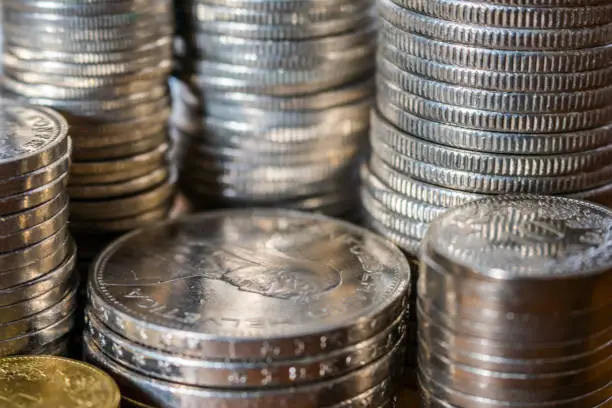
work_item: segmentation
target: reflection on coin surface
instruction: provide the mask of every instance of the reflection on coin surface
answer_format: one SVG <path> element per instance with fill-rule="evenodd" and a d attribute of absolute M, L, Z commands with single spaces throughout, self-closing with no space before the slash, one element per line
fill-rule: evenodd
<path fill-rule="evenodd" d="M 351 344 L 382 329 L 382 320 L 391 308 L 402 306 L 408 288 L 409 268 L 403 255 L 385 240 L 360 228 L 325 217 L 281 210 L 239 210 L 215 212 L 186 218 L 136 232 L 115 241 L 96 261 L 90 283 L 90 296 L 95 314 L 116 331 L 136 341 L 161 348 L 179 349 L 182 353 L 195 355 L 210 354 L 217 357 L 266 357 L 301 356 L 309 353 L 315 339 L 317 352 Z M 225 343 L 223 352 L 205 348 L 207 343 Z M 273 346 L 273 338 L 284 339 L 288 348 Z M 240 342 L 251 343 L 251 348 L 240 349 Z M 343 333 L 353 329 L 351 336 Z"/>
<path fill-rule="evenodd" d="M 67 136 L 67 123 L 59 114 L 46 108 L 22 105 L 0 98 L 0 175 L 7 177 L 21 175 L 38 169 L 56 160 L 65 153 L 68 147 Z"/>
<path fill-rule="evenodd" d="M 82 407 L 113 408 L 118 407 L 120 398 L 119 391 L 113 380 L 106 374 L 100 370 L 89 365 L 76 361 L 57 357 L 39 356 L 0 358 L 0 407 L 32 407 L 78 408 Z"/>
<path fill-rule="evenodd" d="M 607 208 L 572 199 L 547 197 L 525 197 L 515 196 L 483 199 L 471 202 L 448 212 L 432 224 L 426 237 L 428 251 L 433 251 L 459 264 L 468 265 L 483 274 L 498 278 L 579 276 L 612 268 L 612 212 Z"/>

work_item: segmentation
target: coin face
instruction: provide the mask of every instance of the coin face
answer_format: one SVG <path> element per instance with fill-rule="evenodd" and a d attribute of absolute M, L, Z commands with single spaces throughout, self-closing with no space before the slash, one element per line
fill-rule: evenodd
<path fill-rule="evenodd" d="M 43 155 L 48 151 L 56 149 L 58 156 L 37 160 L 41 165 L 26 169 L 24 171 L 32 171 L 45 165 L 45 161 L 49 162 L 53 161 L 66 152 L 67 123 L 60 115 L 46 108 L 30 106 L 23 106 L 0 98 L 0 172 L 6 166 L 32 157 Z"/>
<path fill-rule="evenodd" d="M 87 407 L 113 408 L 118 407 L 120 398 L 119 391 L 113 380 L 102 371 L 87 364 L 72 360 L 62 358 L 46 356 L 22 356 L 0 359 L 0 408 L 17 407 L 31 408 L 38 407 L 72 408 Z"/>
<path fill-rule="evenodd" d="M 154 325 L 212 336 L 225 336 L 237 339 L 254 339 L 305 335 L 343 326 L 381 313 L 405 294 L 409 279 L 405 257 L 386 241 L 367 231 L 329 218 L 281 210 L 239 210 L 210 213 L 187 218 L 130 234 L 117 241 L 106 250 L 97 261 L 90 285 L 94 296 L 107 307 L 119 310 L 124 315 Z"/>
<path fill-rule="evenodd" d="M 483 199 L 471 202 L 448 212 L 432 224 L 426 236 L 426 251 L 431 251 L 439 254 L 451 261 L 472 268 L 479 273 L 498 278 L 540 278 L 564 276 L 580 276 L 612 268 L 612 210 L 573 199 L 546 197 L 533 197 L 527 198 L 518 196 Z"/>

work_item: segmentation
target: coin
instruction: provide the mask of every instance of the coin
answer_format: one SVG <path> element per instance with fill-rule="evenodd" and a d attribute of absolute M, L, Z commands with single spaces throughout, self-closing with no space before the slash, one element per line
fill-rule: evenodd
<path fill-rule="evenodd" d="M 84 407 L 89 406 L 93 403 L 102 408 L 115 408 L 119 406 L 120 396 L 117 386 L 109 376 L 100 370 L 83 363 L 62 358 L 46 356 L 19 356 L 0 359 L 1 374 L 0 387 L 4 396 L 8 399 L 7 404 L 22 404 L 25 400 L 28 407 L 39 407 L 54 405 L 61 406 L 66 404 L 76 407 Z"/>

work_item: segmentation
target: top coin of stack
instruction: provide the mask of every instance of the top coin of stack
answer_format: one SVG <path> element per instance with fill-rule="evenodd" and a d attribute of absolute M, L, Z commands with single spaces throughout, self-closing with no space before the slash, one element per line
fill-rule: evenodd
<path fill-rule="evenodd" d="M 381 20 L 377 61 L 377 109 L 373 112 L 371 139 L 373 154 L 368 166 L 364 167 L 362 198 L 369 224 L 412 254 L 416 254 L 429 223 L 447 208 L 492 194 L 525 193 L 574 196 L 605 204 L 612 203 L 612 25 L 612 4 L 608 1 L 592 0 L 376 0 Z"/>
<path fill-rule="evenodd" d="M 310 1 L 246 0 L 188 0 L 183 2 L 183 14 L 186 20 L 185 51 L 181 64 L 187 85 L 178 90 L 173 113 L 173 132 L 189 146 L 182 167 L 182 186 L 198 206 L 270 206 L 279 205 L 340 215 L 354 209 L 358 192 L 352 180 L 357 180 L 357 162 L 366 140 L 374 88 L 371 78 L 376 37 L 371 10 L 371 0 Z"/>
<path fill-rule="evenodd" d="M 76 234 L 85 230 L 87 238 L 98 232 L 116 234 L 165 217 L 170 201 L 172 178 L 166 161 L 167 139 L 166 121 L 169 116 L 169 99 L 166 88 L 166 79 L 172 64 L 173 13 L 170 0 L 65 1 L 7 0 L 2 2 L 4 17 L 4 86 L 14 97 L 27 100 L 34 104 L 53 107 L 64 114 L 70 125 L 74 146 L 69 189 L 71 200 L 71 224 L 79 245 L 79 256 L 90 257 L 85 246 L 86 240 Z"/>
<path fill-rule="evenodd" d="M 405 258 L 391 243 L 365 230 L 346 223 L 317 215 L 271 209 L 210 212 L 148 228 L 126 235 L 109 246 L 95 262 L 89 282 L 89 316 L 85 339 L 87 358 L 111 372 L 122 387 L 125 396 L 133 401 L 164 407 L 291 407 L 302 408 L 362 406 L 388 408 L 394 399 L 401 373 L 405 330 L 405 314 L 409 285 L 409 267 Z"/>
<path fill-rule="evenodd" d="M 419 379 L 425 406 L 435 407 L 450 406 L 463 408 L 520 407 L 609 407 L 612 401 L 612 211 L 607 208 L 572 199 L 548 197 L 501 197 L 478 200 L 455 208 L 433 222 L 424 240 L 420 255 L 421 263 L 418 292 L 419 342 Z"/>
<path fill-rule="evenodd" d="M 119 408 L 120 398 L 118 387 L 108 375 L 100 370 L 87 364 L 78 361 L 55 357 L 43 356 L 20 356 L 0 359 L 0 406 L 4 408 L 24 407 L 33 408 L 65 407 L 76 408 Z"/>
<path fill-rule="evenodd" d="M 71 277 L 75 262 L 75 247 L 68 231 L 68 198 L 65 187 L 70 160 L 71 142 L 67 134 L 68 127 L 66 122 L 58 113 L 46 108 L 27 106 L 0 99 L 0 322 L 0 356 L 25 353 L 36 354 L 48 349 L 49 345 L 65 342 L 73 323 L 76 281 Z"/>

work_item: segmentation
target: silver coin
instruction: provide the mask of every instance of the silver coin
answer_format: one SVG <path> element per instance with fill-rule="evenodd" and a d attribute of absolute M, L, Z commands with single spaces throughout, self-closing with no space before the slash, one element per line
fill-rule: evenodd
<path fill-rule="evenodd" d="M 604 67 L 599 69 L 579 72 L 551 73 L 505 72 L 493 71 L 448 64 L 429 59 L 425 59 L 405 52 L 388 43 L 380 43 L 378 47 L 378 70 L 382 71 L 397 68 L 438 81 L 462 86 L 506 92 L 566 92 L 598 88 L 610 85 L 612 81 L 610 75 L 612 68 Z"/>
<path fill-rule="evenodd" d="M 612 254 L 609 250 L 612 221 L 612 212 L 607 208 L 567 198 L 541 197 L 531 199 L 502 197 L 479 200 L 454 209 L 431 225 L 423 248 L 461 264 L 468 265 L 483 275 L 503 279 L 525 278 L 529 279 L 587 277 L 592 274 L 601 275 L 612 266 Z M 514 227 L 508 229 L 510 218 Z M 482 251 L 486 251 L 487 256 L 483 258 Z"/>
<path fill-rule="evenodd" d="M 283 386 L 296 386 L 307 382 L 322 381 L 343 375 L 353 370 L 371 363 L 389 353 L 397 343 L 404 338 L 405 327 L 402 315 L 390 326 L 371 338 L 345 349 L 304 359 L 275 362 L 233 363 L 202 361 L 155 351 L 127 341 L 106 328 L 91 314 L 88 319 L 88 334 L 95 345 L 111 359 L 122 362 L 126 368 L 154 378 L 203 387 L 213 387 L 238 389 Z"/>
<path fill-rule="evenodd" d="M 0 197 L 0 215 L 12 215 L 16 213 L 32 209 L 52 199 L 65 190 L 67 179 L 67 175 L 63 174 L 48 184 L 29 190 L 16 194 Z"/>
<path fill-rule="evenodd" d="M 71 244 L 62 262 L 58 266 L 46 273 L 43 269 L 44 274 L 26 282 L 18 283 L 14 286 L 8 287 L 3 287 L 0 291 L 0 306 L 5 306 L 25 301 L 41 295 L 59 286 L 63 282 L 68 280 L 74 268 L 76 256 L 75 245 Z M 3 270 L 0 274 L 3 280 L 8 279 L 14 280 L 9 276 L 9 272 Z"/>
<path fill-rule="evenodd" d="M 78 176 L 103 173 L 128 172 L 139 167 L 154 163 L 161 165 L 164 161 L 166 155 L 169 148 L 168 144 L 164 143 L 151 150 L 135 156 L 120 158 L 115 160 L 93 161 L 74 162 L 71 167 L 71 174 Z"/>
<path fill-rule="evenodd" d="M 440 15 L 437 10 L 433 14 L 439 14 L 434 17 L 427 16 L 432 13 L 415 12 L 398 5 L 402 0 L 395 2 L 391 0 L 379 0 L 377 4 L 377 8 L 382 18 L 399 28 L 427 37 L 449 42 L 454 42 L 495 49 L 518 50 L 522 49 L 531 50 L 536 49 L 540 50 L 553 49 L 559 50 L 587 48 L 600 45 L 608 44 L 612 28 L 611 23 L 592 25 L 587 25 L 569 30 L 567 24 L 556 28 L 549 25 L 544 27 L 533 24 L 526 24 L 520 30 L 517 25 L 526 22 L 520 21 L 510 27 L 494 27 L 490 24 L 481 25 L 452 21 Z M 530 8 L 531 13 L 560 11 L 558 10 L 541 10 Z M 572 18 L 572 23 L 577 13 L 585 9 L 576 8 Z M 458 3 L 460 7 L 467 3 Z M 541 20 L 536 22 L 541 25 Z M 501 20 L 502 16 L 497 15 Z"/>
<path fill-rule="evenodd" d="M 576 50 L 552 51 L 518 51 L 490 49 L 435 40 L 404 31 L 383 20 L 379 32 L 379 42 L 388 43 L 402 51 L 421 58 L 447 64 L 470 68 L 503 72 L 528 73 L 568 73 L 579 72 L 609 67 L 608 63 L 612 50 L 612 45 L 606 45 Z"/>
<path fill-rule="evenodd" d="M 156 147 L 164 144 L 168 139 L 167 130 L 162 127 L 157 133 L 133 140 L 127 140 L 123 143 L 113 144 L 106 146 L 89 148 L 80 146 L 76 142 L 72 157 L 75 162 L 90 161 L 99 161 L 104 159 L 111 160 L 115 160 L 126 157 L 136 157 L 148 151 L 152 150 Z"/>
<path fill-rule="evenodd" d="M 68 196 L 62 192 L 61 193 L 42 204 L 29 210 L 24 211 L 2 217 L 2 223 L 0 227 L 0 236 L 10 235 L 22 231 L 27 230 L 43 222 L 48 220 L 59 212 L 63 208 L 65 207 L 68 201 Z"/>
<path fill-rule="evenodd" d="M 187 408 L 204 406 L 213 408 L 220 407 L 242 407 L 246 402 L 255 408 L 277 406 L 294 406 L 298 408 L 305 408 L 315 406 L 334 408 L 341 405 L 343 401 L 352 399 L 384 381 L 398 370 L 393 360 L 401 355 L 397 346 L 393 351 L 375 362 L 336 379 L 298 387 L 274 389 L 248 392 L 244 391 L 219 391 L 212 389 L 192 387 L 149 378 L 128 370 L 102 353 L 93 343 L 85 338 L 85 359 L 110 371 L 120 385 L 145 395 L 157 405 L 172 406 L 180 405 Z"/>
<path fill-rule="evenodd" d="M 612 135 L 612 124 L 606 124 L 597 128 L 573 132 L 553 133 L 526 133 L 492 132 L 466 128 L 432 121 L 416 116 L 411 113 L 391 104 L 378 105 L 377 112 L 373 113 L 379 117 L 379 123 L 384 124 L 383 118 L 404 132 L 435 143 L 442 145 L 471 150 L 494 153 L 527 155 L 532 154 L 544 155 L 577 152 L 607 146 Z M 392 132 L 394 130 L 386 126 Z"/>
<path fill-rule="evenodd" d="M 455 21 L 482 26 L 505 27 L 516 29 L 532 28 L 553 29 L 565 29 L 599 25 L 612 22 L 612 5 L 608 4 L 602 5 L 594 5 L 587 7 L 534 7 L 510 6 L 495 4 L 470 3 L 459 0 L 392 0 L 397 4 L 418 12 L 450 21 Z"/>
<path fill-rule="evenodd" d="M 96 263 L 90 284 L 90 299 L 93 313 L 113 330 L 136 342 L 160 349 L 197 357 L 248 359 L 301 357 L 343 348 L 367 338 L 389 324 L 394 319 L 392 311 L 402 309 L 408 287 L 408 270 L 403 257 L 386 242 L 358 228 L 322 217 L 279 210 L 237 210 L 196 216 L 135 233 L 115 242 Z M 335 259 L 333 270 L 323 265 L 316 266 L 318 278 L 300 274 L 286 278 L 300 283 L 300 292 L 292 290 L 293 285 L 262 285 L 261 280 L 283 278 L 287 273 L 282 260 L 305 262 L 304 267 L 311 268 L 319 264 L 305 250 L 316 251 L 323 242 L 328 253 L 327 259 Z M 191 304 L 191 289 L 202 286 L 213 293 L 220 290 L 215 302 L 231 299 L 235 312 L 227 316 L 205 314 L 199 301 Z M 179 277 L 169 280 L 146 276 L 148 269 L 140 271 L 140 262 L 144 266 L 152 256 L 157 264 L 171 262 L 172 270 Z M 339 285 L 351 293 L 358 288 L 350 282 L 368 278 L 369 285 L 359 287 L 359 296 L 338 298 L 334 290 Z M 200 276 L 198 271 L 204 264 L 216 271 L 215 265 L 226 265 L 236 272 Z M 260 273 L 256 282 L 241 275 L 242 263 L 246 258 Z M 270 304 L 267 317 L 254 312 L 249 297 Z M 161 299 L 155 293 L 163 286 L 182 295 Z M 291 326 L 275 323 L 278 319 L 268 314 L 276 307 L 282 307 L 281 322 L 294 321 Z M 174 283 L 183 281 L 182 276 L 193 276 L 199 284 L 188 288 Z M 123 272 L 123 264 L 139 276 L 135 281 Z M 153 309 L 135 311 L 142 302 L 154 305 Z M 259 328 L 243 326 L 249 321 L 261 321 Z M 173 315 L 161 314 L 152 310 L 177 310 Z M 251 306 L 242 308 L 238 302 L 242 297 Z M 200 236 L 203 230 L 194 226 L 207 224 L 206 235 Z M 344 270 L 342 280 L 338 280 L 336 270 Z M 359 316 L 360 323 L 355 325 L 351 316 Z M 162 255 L 161 248 L 172 251 L 169 255 Z M 258 254 L 255 248 L 271 248 Z M 268 270 L 269 262 L 280 265 Z M 373 264 L 378 272 L 370 277 Z M 182 233 L 166 235 L 178 228 Z M 322 309 L 321 301 L 331 302 Z M 144 279 L 154 285 L 144 286 Z M 219 336 L 231 338 L 230 343 Z M 320 300 L 311 304 L 314 296 Z M 227 282 L 219 287 L 219 280 Z M 198 247 L 197 255 L 191 250 Z"/>
<path fill-rule="evenodd" d="M 14 102 L 6 100 L 1 100 L 3 132 L 0 136 L 0 174 L 3 178 L 8 179 L 35 171 L 56 161 L 69 152 L 69 143 L 67 135 L 68 126 L 65 120 L 57 113 L 49 109 L 39 107 L 20 105 Z"/>

